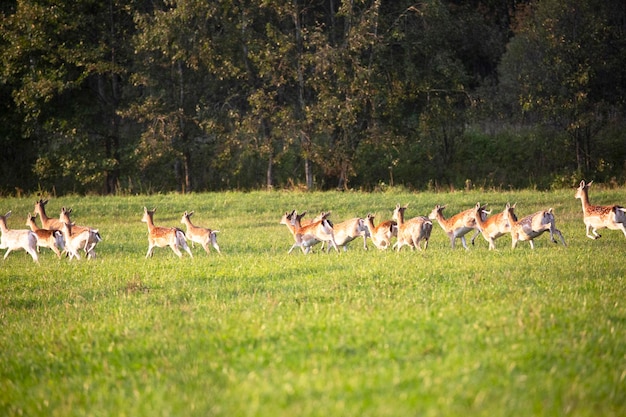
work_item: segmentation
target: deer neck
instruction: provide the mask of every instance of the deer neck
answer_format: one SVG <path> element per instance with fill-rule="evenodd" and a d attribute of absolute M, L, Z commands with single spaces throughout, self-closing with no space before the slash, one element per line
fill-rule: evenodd
<path fill-rule="evenodd" d="M 148 215 L 147 217 L 146 215 L 146 220 L 147 226 L 149 231 L 151 231 L 155 229 L 155 227 L 152 216 Z"/>
<path fill-rule="evenodd" d="M 47 216 L 47 215 L 43 206 L 42 205 L 38 211 L 38 213 L 43 223 L 44 223 L 51 219 Z"/>
<path fill-rule="evenodd" d="M 589 201 L 588 192 L 589 191 L 585 188 L 584 188 L 581 193 L 580 199 L 581 199 L 583 211 L 585 211 L 586 213 L 587 210 L 591 205 Z"/>
<path fill-rule="evenodd" d="M 398 226 L 402 226 L 404 223 L 404 212 L 399 210 L 397 213 L 397 220 Z"/>
<path fill-rule="evenodd" d="M 35 232 L 39 230 L 39 228 L 35 222 L 34 219 L 30 218 L 28 222 L 28 226 L 30 227 L 32 231 L 36 231 Z"/>

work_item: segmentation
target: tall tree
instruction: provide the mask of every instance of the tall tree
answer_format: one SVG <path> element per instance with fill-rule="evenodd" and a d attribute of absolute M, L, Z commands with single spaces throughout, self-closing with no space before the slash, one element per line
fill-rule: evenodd
<path fill-rule="evenodd" d="M 343 2 L 331 1 L 327 3 L 328 28 L 320 25 L 310 36 L 314 52 L 311 56 L 312 71 L 307 83 L 315 95 L 315 101 L 306 111 L 307 120 L 311 126 L 315 126 L 312 144 L 312 158 L 324 171 L 328 178 L 337 178 L 337 188 L 344 189 L 348 187 L 349 180 L 354 174 L 354 161 L 359 145 L 372 125 L 376 108 L 373 98 L 375 86 L 374 62 L 379 42 L 379 12 L 381 5 L 380 0 L 351 0 Z"/>
<path fill-rule="evenodd" d="M 44 184 L 52 186 L 61 185 L 75 190 L 112 192 L 118 184 L 120 172 L 122 140 L 121 121 L 117 113 L 122 100 L 129 53 L 129 40 L 133 30 L 132 16 L 133 2 L 114 0 L 80 0 L 70 3 L 29 0 L 18 0 L 13 12 L 4 19 L 0 30 L 6 46 L 2 51 L 3 79 L 13 87 L 13 100 L 23 119 L 22 137 L 39 151 L 35 170 Z"/>
<path fill-rule="evenodd" d="M 136 14 L 138 33 L 134 42 L 138 58 L 132 81 L 143 89 L 144 95 L 128 110 L 129 115 L 144 123 L 145 127 L 140 146 L 140 163 L 144 170 L 165 165 L 171 167 L 160 180 L 176 183 L 181 191 L 207 188 L 199 179 L 200 170 L 229 163 L 233 155 L 227 145 L 222 151 L 216 148 L 216 135 L 225 135 L 225 129 L 237 129 L 238 116 L 234 117 L 235 125 L 229 127 L 229 117 L 240 114 L 245 105 L 245 87 L 250 69 L 247 42 L 247 14 L 251 12 L 247 1 L 236 2 L 228 1 L 203 2 L 191 0 L 166 0 L 155 3 L 155 9 L 149 13 Z M 212 162 L 222 153 L 225 161 Z"/>

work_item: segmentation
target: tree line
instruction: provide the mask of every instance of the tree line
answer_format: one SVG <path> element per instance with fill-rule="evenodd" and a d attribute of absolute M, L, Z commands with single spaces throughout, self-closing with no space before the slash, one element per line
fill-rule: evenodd
<path fill-rule="evenodd" d="M 305 189 L 376 189 L 398 184 L 413 189 L 480 186 L 509 188 L 570 186 L 582 177 L 618 182 L 626 180 L 625 111 L 626 71 L 626 7 L 623 0 L 420 0 L 72 0 L 15 0 L 0 4 L 0 148 L 1 194 L 43 191 L 58 193 L 130 193 L 297 187 Z"/>

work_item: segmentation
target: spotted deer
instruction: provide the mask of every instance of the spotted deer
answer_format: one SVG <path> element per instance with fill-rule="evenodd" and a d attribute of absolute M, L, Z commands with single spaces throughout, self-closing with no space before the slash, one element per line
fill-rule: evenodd
<path fill-rule="evenodd" d="M 586 236 L 592 239 L 597 239 L 601 237 L 597 230 L 605 228 L 612 230 L 621 230 L 626 237 L 626 208 L 616 205 L 610 205 L 606 206 L 589 204 L 588 189 L 593 182 L 586 183 L 583 179 L 580 183 L 574 198 L 580 199 L 582 203 L 583 219 L 586 229 Z"/>
<path fill-rule="evenodd" d="M 144 206 L 144 213 L 141 221 L 147 223 L 149 247 L 146 256 L 146 258 L 152 257 L 154 248 L 169 246 L 176 255 L 180 258 L 182 258 L 182 254 L 179 248 L 183 249 L 193 258 L 193 254 L 187 244 L 185 234 L 181 229 L 174 227 L 165 227 L 155 226 L 153 219 L 156 208 L 149 210 Z"/>
<path fill-rule="evenodd" d="M 480 203 L 476 203 L 473 214 L 478 228 L 486 241 L 489 242 L 489 250 L 496 249 L 495 244 L 495 240 L 511 231 L 511 225 L 509 220 L 517 221 L 517 218 L 514 213 L 515 203 L 512 207 L 509 203 L 507 203 L 503 212 L 497 213 L 489 217 L 485 217 L 491 213 L 485 210 L 485 206 L 481 206 Z M 507 218 L 505 218 L 505 213 L 510 210 L 509 218 Z"/>
<path fill-rule="evenodd" d="M 443 216 L 443 211 L 447 206 L 437 204 L 428 217 L 429 219 L 437 221 L 449 238 L 453 249 L 455 248 L 455 243 L 457 238 L 460 238 L 464 248 L 468 249 L 465 237 L 465 235 L 473 230 L 475 231 L 472 242 L 480 232 L 477 227 L 473 208 L 465 210 L 447 219 Z"/>
<path fill-rule="evenodd" d="M 181 219 L 181 223 L 186 225 L 186 235 L 192 243 L 192 248 L 194 243 L 199 243 L 208 255 L 210 253 L 209 244 L 213 246 L 218 253 L 221 254 L 219 246 L 217 242 L 217 233 L 220 231 L 197 226 L 192 223 L 190 219 L 194 212 L 193 210 L 189 212 L 185 211 Z"/>
<path fill-rule="evenodd" d="M 51 230 L 39 228 L 35 221 L 35 216 L 28 213 L 26 225 L 30 227 L 31 231 L 35 233 L 37 237 L 37 249 L 39 253 L 39 247 L 46 247 L 51 249 L 56 254 L 58 258 L 61 258 L 61 252 L 64 248 L 64 240 L 62 231 L 56 230 Z"/>

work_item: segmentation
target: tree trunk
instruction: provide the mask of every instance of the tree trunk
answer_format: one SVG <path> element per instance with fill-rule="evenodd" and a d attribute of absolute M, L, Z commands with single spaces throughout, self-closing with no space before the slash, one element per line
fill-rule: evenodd
<path fill-rule="evenodd" d="M 273 188 L 273 156 L 270 154 L 268 158 L 268 161 L 266 173 L 266 186 L 269 191 Z"/>
<path fill-rule="evenodd" d="M 305 157 L 304 161 L 305 167 L 305 178 L 307 190 L 310 191 L 313 189 L 313 181 L 312 164 L 309 158 Z"/>

